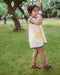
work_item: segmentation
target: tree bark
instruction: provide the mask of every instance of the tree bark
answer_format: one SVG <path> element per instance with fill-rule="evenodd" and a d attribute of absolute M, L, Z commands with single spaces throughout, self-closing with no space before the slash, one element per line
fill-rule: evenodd
<path fill-rule="evenodd" d="M 8 11 L 12 16 L 12 18 L 14 22 L 15 27 L 14 31 L 21 31 L 21 26 L 19 20 L 18 20 L 14 10 L 10 11 L 11 9 L 7 9 L 10 10 Z"/>
<path fill-rule="evenodd" d="M 16 31 L 21 31 L 21 27 L 20 23 L 15 14 L 15 11 L 19 4 L 19 0 L 16 0 L 13 8 L 10 3 L 9 4 L 8 0 L 4 0 L 4 1 L 8 6 L 8 13 L 12 15 L 12 18 L 14 22 L 16 29 L 13 30 Z"/>
<path fill-rule="evenodd" d="M 16 29 L 13 31 L 21 31 L 21 27 L 20 23 L 15 14 L 14 12 L 12 18 L 13 19 Z"/>
<path fill-rule="evenodd" d="M 4 17 L 4 24 L 6 24 L 6 17 Z"/>

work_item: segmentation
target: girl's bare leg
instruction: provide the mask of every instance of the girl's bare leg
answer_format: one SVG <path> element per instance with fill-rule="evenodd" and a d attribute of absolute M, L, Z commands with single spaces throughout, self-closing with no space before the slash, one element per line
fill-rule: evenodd
<path fill-rule="evenodd" d="M 41 69 L 41 66 L 37 64 L 36 65 L 36 61 L 38 53 L 38 49 L 34 49 L 34 52 L 32 57 L 32 61 L 31 68 L 36 68 Z"/>
<path fill-rule="evenodd" d="M 45 55 L 44 54 L 43 47 L 39 48 L 38 49 L 39 53 L 43 66 L 43 70 L 47 70 L 53 67 L 49 64 L 46 64 Z"/>
<path fill-rule="evenodd" d="M 46 61 L 43 49 L 43 47 L 39 48 L 38 47 L 38 51 L 41 59 L 43 65 L 46 65 Z"/>
<path fill-rule="evenodd" d="M 34 49 L 34 52 L 32 58 L 32 63 L 36 63 L 36 61 L 38 53 L 38 49 Z"/>

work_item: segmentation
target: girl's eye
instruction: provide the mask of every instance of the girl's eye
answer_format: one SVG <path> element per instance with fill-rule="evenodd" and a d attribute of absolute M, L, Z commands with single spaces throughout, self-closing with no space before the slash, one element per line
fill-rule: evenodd
<path fill-rule="evenodd" d="M 38 11 L 40 10 L 34 10 L 34 12 Z"/>
<path fill-rule="evenodd" d="M 33 11 L 36 12 L 36 10 Z"/>

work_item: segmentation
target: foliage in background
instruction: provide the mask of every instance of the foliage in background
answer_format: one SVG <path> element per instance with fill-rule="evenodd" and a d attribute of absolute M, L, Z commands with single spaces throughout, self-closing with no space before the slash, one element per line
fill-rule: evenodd
<path fill-rule="evenodd" d="M 0 19 L 3 19 L 7 14 L 7 5 L 4 3 L 0 3 Z"/>
<path fill-rule="evenodd" d="M 46 0 L 43 4 L 43 9 L 44 13 L 43 16 L 46 17 L 56 17 L 58 12 L 60 9 L 60 0 Z"/>
<path fill-rule="evenodd" d="M 57 16 L 58 17 L 60 18 L 60 11 L 58 11 Z"/>
<path fill-rule="evenodd" d="M 42 0 L 42 4 L 43 4 L 43 12 L 45 12 L 43 13 L 43 17 L 59 17 L 60 16 L 59 11 L 60 10 L 60 0 Z M 7 7 L 5 3 L 3 3 L 3 0 L 0 0 L 2 3 L 0 3 L 0 9 L 1 9 L 0 11 L 0 19 L 3 19 L 3 18 L 6 14 L 7 13 Z M 23 8 L 24 11 L 25 11 L 25 15 L 29 16 L 27 11 L 27 7 L 29 4 L 32 4 L 32 0 L 24 0 L 22 3 L 22 4 L 19 5 Z M 17 15 L 18 19 L 23 19 L 24 18 L 24 15 L 19 11 L 19 9 L 16 9 L 16 11 L 15 11 L 16 15 Z M 37 5 L 39 5 L 40 8 L 40 5 L 41 5 L 40 0 L 33 0 L 33 3 L 36 3 Z M 11 4 L 13 6 L 14 5 L 14 2 L 15 0 L 10 1 Z M 11 15 L 9 15 L 8 13 L 7 18 L 11 18 Z M 27 2 L 26 2 L 27 1 Z M 2 9 L 1 8 L 2 8 Z"/>

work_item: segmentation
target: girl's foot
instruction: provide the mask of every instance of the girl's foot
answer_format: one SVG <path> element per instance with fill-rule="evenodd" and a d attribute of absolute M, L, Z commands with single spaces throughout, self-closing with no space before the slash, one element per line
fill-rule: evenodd
<path fill-rule="evenodd" d="M 36 68 L 41 69 L 41 66 L 35 63 L 34 62 L 31 66 L 31 68 Z"/>
<path fill-rule="evenodd" d="M 48 64 L 44 65 L 43 66 L 43 70 L 47 70 L 51 68 L 52 68 L 52 66 Z"/>

